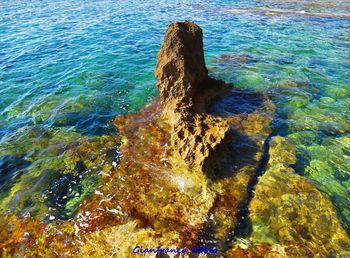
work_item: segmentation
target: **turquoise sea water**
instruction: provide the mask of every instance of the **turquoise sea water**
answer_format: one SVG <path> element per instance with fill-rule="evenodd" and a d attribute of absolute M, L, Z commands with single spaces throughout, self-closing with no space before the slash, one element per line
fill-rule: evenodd
<path fill-rule="evenodd" d="M 248 1 L 213 1 L 209 4 L 204 1 L 135 1 L 82 1 L 0 1 L 0 204 L 1 210 L 8 209 L 20 214 L 31 212 L 35 199 L 27 200 L 31 193 L 48 191 L 46 186 L 50 185 L 54 195 L 61 183 L 67 180 L 62 172 L 53 173 L 38 169 L 63 154 L 70 143 L 82 138 L 94 138 L 115 132 L 111 120 L 118 114 L 125 114 L 137 111 L 157 93 L 153 72 L 156 62 L 156 55 L 168 24 L 181 20 L 193 20 L 203 28 L 206 62 L 212 76 L 234 83 L 238 88 L 267 91 L 277 107 L 272 133 L 288 137 L 296 144 L 298 153 L 297 172 L 311 178 L 319 188 L 333 199 L 346 228 L 350 226 L 350 16 L 350 3 L 346 1 Z M 30 189 L 20 195 L 16 184 L 29 174 L 30 180 L 26 181 Z M 262 11 L 267 8 L 280 11 L 276 12 Z M 305 16 L 304 11 L 314 13 Z"/>

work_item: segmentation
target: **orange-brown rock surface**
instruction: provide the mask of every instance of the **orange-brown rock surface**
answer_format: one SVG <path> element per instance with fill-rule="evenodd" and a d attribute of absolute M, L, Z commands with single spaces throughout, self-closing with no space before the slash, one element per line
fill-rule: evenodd
<path fill-rule="evenodd" d="M 224 120 L 219 117 L 215 118 L 209 115 L 203 114 L 204 110 L 201 104 L 207 96 L 213 96 L 208 94 L 226 87 L 223 82 L 217 81 L 208 77 L 208 72 L 205 66 L 202 37 L 202 31 L 200 27 L 192 22 L 178 22 L 170 25 L 165 35 L 162 47 L 158 54 L 158 61 L 155 73 L 162 103 L 164 115 L 171 126 L 171 143 L 175 150 L 191 169 L 201 170 L 205 160 L 209 155 L 223 140 L 226 137 L 229 130 L 229 124 Z"/>

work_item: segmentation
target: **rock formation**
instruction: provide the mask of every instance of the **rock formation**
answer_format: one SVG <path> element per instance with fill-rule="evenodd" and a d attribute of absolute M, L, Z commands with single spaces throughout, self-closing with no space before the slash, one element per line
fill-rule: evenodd
<path fill-rule="evenodd" d="M 160 95 L 163 106 L 163 114 L 171 126 L 171 143 L 175 150 L 191 169 L 201 170 L 205 160 L 214 149 L 220 144 L 227 134 L 229 130 L 229 126 L 227 122 L 221 118 L 203 114 L 203 105 L 201 105 L 208 96 L 213 97 L 213 91 L 220 90 L 227 86 L 223 82 L 217 81 L 208 77 L 208 72 L 205 65 L 202 36 L 202 31 L 200 27 L 192 22 L 178 22 L 170 25 L 165 35 L 162 47 L 158 55 L 158 63 L 155 72 L 157 79 L 157 86 L 160 91 Z"/>
<path fill-rule="evenodd" d="M 165 34 L 162 46 L 158 54 L 158 61 L 155 73 L 158 80 L 157 83 L 162 101 L 166 104 L 166 108 L 176 108 L 177 104 L 191 105 L 191 100 L 200 86 L 208 77 L 208 72 L 205 66 L 202 37 L 202 31 L 200 27 L 191 22 L 178 22 L 170 25 Z"/>

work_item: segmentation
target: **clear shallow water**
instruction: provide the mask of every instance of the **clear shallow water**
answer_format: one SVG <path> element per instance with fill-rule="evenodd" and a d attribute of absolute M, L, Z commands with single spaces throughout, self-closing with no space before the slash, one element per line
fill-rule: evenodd
<path fill-rule="evenodd" d="M 86 1 L 36 1 L 29 3 L 22 1 L 0 3 L 0 192 L 1 210 L 9 209 L 20 214 L 30 214 L 41 218 L 46 216 L 34 209 L 36 197 L 47 196 L 46 205 L 52 205 L 66 195 L 60 189 L 67 187 L 66 181 L 74 180 L 78 181 L 74 194 L 61 204 L 69 206 L 63 214 L 55 213 L 56 217 L 67 218 L 74 212 L 74 207 L 98 185 L 99 177 L 66 178 L 65 173 L 69 170 L 79 171 L 80 168 L 54 163 L 58 156 L 64 160 L 69 145 L 73 142 L 88 138 L 97 139 L 104 134 L 115 133 L 110 121 L 117 115 L 135 112 L 157 94 L 153 72 L 156 62 L 156 55 L 168 24 L 173 21 L 189 19 L 199 24 L 204 29 L 204 41 L 207 65 L 212 76 L 234 83 L 237 88 L 267 91 L 277 107 L 277 116 L 273 124 L 274 133 L 286 136 L 296 144 L 299 158 L 295 168 L 299 173 L 315 180 L 317 186 L 332 197 L 346 225 L 350 225 L 350 134 L 350 20 L 336 14 L 349 13 L 349 3 L 343 1 L 336 3 L 328 1 L 313 3 L 286 1 L 258 1 L 249 3 L 242 1 L 216 1 L 209 4 L 199 1 L 194 3 L 180 2 L 141 2 L 137 3 L 105 1 L 94 2 Z M 255 12 L 256 7 L 335 14 L 333 18 L 328 15 L 310 16 L 294 13 L 271 15 L 265 12 Z M 79 185 L 92 185 L 87 190 Z M 18 189 L 29 188 L 20 194 Z"/>

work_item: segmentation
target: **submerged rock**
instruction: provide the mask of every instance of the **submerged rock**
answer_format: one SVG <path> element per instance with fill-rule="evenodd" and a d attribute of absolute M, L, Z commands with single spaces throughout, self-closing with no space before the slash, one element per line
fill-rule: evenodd
<path fill-rule="evenodd" d="M 250 65 L 248 64 L 256 63 L 260 60 L 259 59 L 249 54 L 245 53 L 238 53 L 240 54 L 232 53 L 225 53 L 221 54 L 212 60 L 215 63 L 224 64 L 228 64 L 234 66 L 241 64 Z"/>
<path fill-rule="evenodd" d="M 270 143 L 270 159 L 265 174 L 260 178 L 255 190 L 254 197 L 250 203 L 251 215 L 251 219 L 253 231 L 250 238 L 254 241 L 272 244 L 278 244 L 286 246 L 288 252 L 293 253 L 300 257 L 319 255 L 321 257 L 346 257 L 350 255 L 350 241 L 348 236 L 342 226 L 335 209 L 330 199 L 321 192 L 317 190 L 313 184 L 305 178 L 295 173 L 293 169 L 289 166 L 295 163 L 295 151 L 292 146 L 285 138 L 279 137 L 274 137 Z"/>
<path fill-rule="evenodd" d="M 3 175 L 4 179 L 16 176 L 16 180 L 5 180 L 0 186 L 7 190 L 6 194 L 0 195 L 0 214 L 9 211 L 20 216 L 30 216 L 37 219 L 48 221 L 51 216 L 57 219 L 68 219 L 74 215 L 80 202 L 90 195 L 101 182 L 101 171 L 108 173 L 113 159 L 108 153 L 116 150 L 120 141 L 118 136 L 114 135 L 96 137 L 88 139 L 73 131 L 65 129 L 47 129 L 37 126 L 26 128 L 21 135 L 21 140 L 11 139 L 5 144 L 0 144 L 0 152 L 14 160 L 23 160 L 23 169 L 7 170 L 8 175 Z M 0 166 L 0 171 L 7 171 Z"/>
<path fill-rule="evenodd" d="M 306 143 L 304 145 L 300 144 L 299 152 L 305 152 L 305 166 L 304 175 L 316 182 L 318 187 L 323 191 L 328 193 L 338 206 L 338 210 L 342 216 L 342 218 L 346 223 L 345 227 L 348 233 L 350 232 L 350 201 L 349 197 L 350 177 L 350 137 L 343 135 L 345 136 L 335 138 L 331 137 L 323 138 L 323 140 Z"/>

